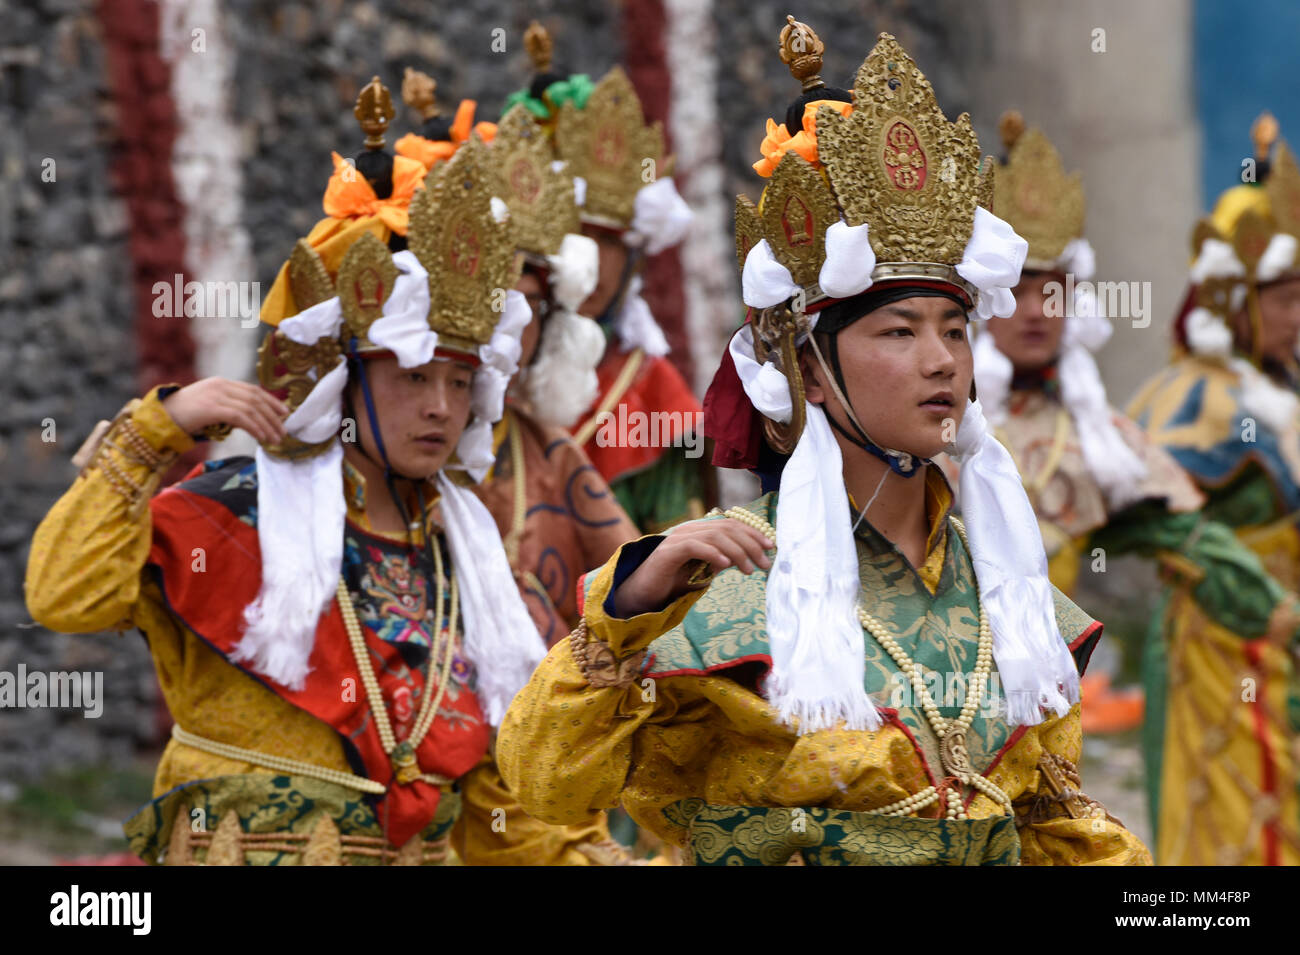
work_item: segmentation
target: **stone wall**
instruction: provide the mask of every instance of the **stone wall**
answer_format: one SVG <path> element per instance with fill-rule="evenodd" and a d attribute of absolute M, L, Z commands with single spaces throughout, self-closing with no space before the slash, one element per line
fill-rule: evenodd
<path fill-rule="evenodd" d="M 137 179 L 114 174 L 117 116 L 110 94 L 105 31 L 90 4 L 46 1 L 0 4 L 0 231 L 0 507 L 0 670 L 102 670 L 106 700 L 102 717 L 92 721 L 71 710 L 31 709 L 0 711 L 0 779 L 25 779 L 53 767 L 97 759 L 116 760 L 155 738 L 154 677 L 144 642 L 137 635 L 62 636 L 32 627 L 21 594 L 29 541 L 39 520 L 76 475 L 69 458 L 100 417 L 109 416 L 136 392 L 139 352 L 134 333 L 133 261 L 128 233 L 130 201 L 148 202 L 152 177 L 143 169 Z"/>

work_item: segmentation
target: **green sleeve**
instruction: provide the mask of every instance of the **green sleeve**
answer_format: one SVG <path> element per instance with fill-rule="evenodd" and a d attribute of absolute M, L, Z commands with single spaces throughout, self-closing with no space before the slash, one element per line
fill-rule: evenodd
<path fill-rule="evenodd" d="M 703 516 L 704 511 L 705 491 L 701 458 L 690 458 L 681 446 L 666 449 L 652 465 L 631 475 L 616 480 L 610 485 L 620 504 L 643 533 L 657 533 L 682 522 Z"/>
<path fill-rule="evenodd" d="M 1135 554 L 1148 557 L 1172 556 L 1173 560 L 1190 563 L 1202 577 L 1191 590 L 1199 606 L 1211 620 L 1242 637 L 1252 639 L 1265 635 L 1275 608 L 1288 596 L 1286 589 L 1267 573 L 1256 554 L 1243 544 L 1227 525 L 1206 519 L 1201 512 L 1171 513 L 1160 503 L 1145 502 L 1126 509 L 1092 535 L 1091 544 L 1111 554 Z"/>

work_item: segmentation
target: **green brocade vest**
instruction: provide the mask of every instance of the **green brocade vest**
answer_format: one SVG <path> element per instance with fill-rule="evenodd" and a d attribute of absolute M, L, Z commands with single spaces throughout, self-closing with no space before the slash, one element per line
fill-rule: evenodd
<path fill-rule="evenodd" d="M 943 569 L 934 595 L 894 545 L 863 521 L 856 534 L 861 586 L 860 605 L 892 632 L 902 649 L 923 668 L 928 692 L 945 718 L 957 718 L 964 702 L 965 680 L 975 669 L 979 623 L 978 591 L 971 559 L 952 521 L 947 520 Z M 809 844 L 809 837 L 778 840 L 792 854 L 798 850 L 809 864 L 915 864 L 928 861 L 943 864 L 981 864 L 1018 861 L 1018 844 L 1010 818 L 975 820 L 888 819 L 868 814 L 812 808 L 804 810 L 806 825 L 834 843 Z M 651 643 L 643 673 L 651 678 L 716 674 L 747 663 L 759 663 L 765 674 L 771 665 L 765 618 L 766 571 L 759 569 L 748 575 L 731 568 L 718 574 L 679 625 Z M 943 777 L 938 742 L 911 690 L 909 680 L 875 639 L 865 637 L 865 688 L 881 713 L 894 718 L 907 731 L 932 780 Z M 986 694 L 966 736 L 970 763 L 983 774 L 1024 732 L 1007 723 L 996 665 Z M 691 822 L 696 861 L 708 865 L 693 834 L 707 830 L 709 844 L 717 844 L 719 828 L 777 824 L 768 818 L 775 810 L 752 807 L 713 807 L 696 800 L 684 800 L 664 810 Z M 1053 587 L 1057 622 L 1082 674 L 1102 626 Z M 769 860 L 735 845 L 720 853 L 710 849 L 716 864 L 773 864 L 784 849 L 768 847 Z M 775 525 L 777 496 L 772 492 L 745 507 Z M 905 841 L 917 851 L 898 849 L 898 833 L 918 829 Z M 851 831 L 856 851 L 847 853 L 843 838 Z"/>

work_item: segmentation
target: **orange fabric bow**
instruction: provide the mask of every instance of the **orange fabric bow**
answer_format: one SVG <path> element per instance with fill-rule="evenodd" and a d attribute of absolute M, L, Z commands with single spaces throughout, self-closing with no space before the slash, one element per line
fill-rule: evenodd
<path fill-rule="evenodd" d="M 481 122 L 475 125 L 473 119 L 476 108 L 476 100 L 461 100 L 450 128 L 450 141 L 434 141 L 414 133 L 408 133 L 395 143 L 394 148 L 398 154 L 420 162 L 429 171 L 436 163 L 450 158 L 462 144 L 468 140 L 471 130 L 477 133 L 484 142 L 491 143 L 497 128 L 495 123 Z"/>
<path fill-rule="evenodd" d="M 361 217 L 378 217 L 392 232 L 405 236 L 408 226 L 408 209 L 410 201 L 417 188 L 422 188 L 426 170 L 419 162 L 399 155 L 394 157 L 393 189 L 389 199 L 379 199 L 370 184 L 354 165 L 333 152 L 334 171 L 324 195 L 323 206 L 326 215 L 335 219 L 355 219 Z"/>
<path fill-rule="evenodd" d="M 816 111 L 819 106 L 826 105 L 834 109 L 843 116 L 849 115 L 853 108 L 851 103 L 835 100 L 817 100 L 806 104 L 802 118 L 802 130 L 791 137 L 784 123 L 778 124 L 771 119 L 767 120 L 766 135 L 760 147 L 764 158 L 753 164 L 754 170 L 764 178 L 770 177 L 787 151 L 793 151 L 819 168 L 816 133 Z"/>

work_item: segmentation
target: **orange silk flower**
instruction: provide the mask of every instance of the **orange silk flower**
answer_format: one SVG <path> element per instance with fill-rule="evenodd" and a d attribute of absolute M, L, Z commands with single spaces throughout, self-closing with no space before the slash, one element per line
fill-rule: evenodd
<path fill-rule="evenodd" d="M 784 123 L 778 124 L 771 119 L 767 120 L 766 135 L 760 147 L 764 158 L 753 164 L 754 170 L 764 178 L 770 177 L 786 152 L 793 151 L 819 168 L 816 135 L 816 111 L 819 106 L 824 105 L 831 107 L 845 117 L 852 112 L 852 103 L 835 100 L 817 100 L 806 104 L 802 118 L 802 130 L 791 137 Z"/>
<path fill-rule="evenodd" d="M 386 199 L 379 199 L 370 184 L 354 165 L 334 152 L 332 156 L 334 168 L 323 199 L 323 207 L 327 216 L 337 219 L 354 219 L 362 217 L 378 217 L 392 232 L 405 236 L 408 226 L 408 209 L 410 201 L 417 188 L 422 188 L 426 170 L 418 161 L 401 156 L 394 156 L 392 195 Z"/>
<path fill-rule="evenodd" d="M 496 124 L 488 122 L 473 123 L 473 119 L 476 108 L 476 100 L 461 100 L 450 130 L 450 141 L 434 141 L 414 133 L 408 133 L 395 143 L 394 148 L 398 154 L 422 163 L 427 171 L 440 161 L 449 159 L 468 138 L 472 128 L 486 144 L 492 142 L 496 131 Z"/>

